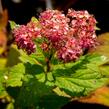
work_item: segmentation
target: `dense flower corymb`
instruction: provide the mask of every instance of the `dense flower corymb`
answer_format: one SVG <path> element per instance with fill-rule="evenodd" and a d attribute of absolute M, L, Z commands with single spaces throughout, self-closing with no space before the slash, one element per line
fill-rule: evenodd
<path fill-rule="evenodd" d="M 36 23 L 34 22 L 30 22 L 26 25 L 21 25 L 16 27 L 13 31 L 14 37 L 15 37 L 15 41 L 19 49 L 22 49 L 26 51 L 28 55 L 29 54 L 34 53 L 36 49 L 36 46 L 33 41 L 36 37 L 40 36 L 40 28 L 38 28 Z"/>
<path fill-rule="evenodd" d="M 79 43 L 83 50 L 84 49 L 88 49 L 86 48 L 90 49 L 88 48 L 93 47 L 96 45 L 96 37 L 95 30 L 96 22 L 95 18 L 86 11 L 77 11 L 69 9 L 68 11 L 67 18 L 68 16 L 71 20 L 71 24 L 70 25 L 72 30 L 73 28 L 73 36 L 77 38 L 79 41 Z"/>
<path fill-rule="evenodd" d="M 32 54 L 30 53 L 35 52 L 36 45 L 35 45 L 31 39 L 31 35 L 27 27 L 23 25 L 20 26 L 15 29 L 14 28 L 13 35 L 14 33 L 16 43 L 18 47 L 19 48 L 24 50 L 27 51 L 27 54 Z"/>
<path fill-rule="evenodd" d="M 77 11 L 70 9 L 69 8 L 67 15 L 63 14 L 63 13 L 57 10 L 47 10 L 42 13 L 41 14 L 39 20 L 42 27 L 41 30 L 41 36 L 46 37 L 50 43 L 51 50 L 52 48 L 56 49 L 57 55 L 57 57 L 65 62 L 74 61 L 79 58 L 79 57 L 83 52 L 86 49 L 88 49 L 95 46 L 96 44 L 96 37 L 95 30 L 96 22 L 95 18 L 86 11 Z M 49 45 L 48 46 L 49 48 Z"/>
<path fill-rule="evenodd" d="M 35 52 L 36 45 L 35 45 L 33 41 L 34 39 L 39 37 L 42 38 L 42 43 L 41 41 L 40 46 L 44 52 L 52 51 L 56 54 L 58 59 L 63 61 L 65 62 L 76 61 L 83 53 L 85 49 L 88 49 L 95 46 L 97 44 L 96 40 L 96 36 L 95 31 L 96 21 L 93 15 L 91 15 L 86 11 L 76 11 L 72 9 L 69 9 L 67 14 L 66 15 L 64 14 L 60 11 L 56 10 L 52 10 L 48 9 L 40 14 L 38 22 L 31 21 L 25 26 L 23 25 L 19 27 L 14 29 L 13 31 L 15 38 L 15 40 L 19 48 L 21 48 L 27 51 L 28 54 Z"/>

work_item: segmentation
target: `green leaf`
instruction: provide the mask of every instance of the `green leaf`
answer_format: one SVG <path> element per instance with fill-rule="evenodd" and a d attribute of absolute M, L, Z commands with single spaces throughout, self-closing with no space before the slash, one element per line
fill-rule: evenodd
<path fill-rule="evenodd" d="M 24 77 L 25 71 L 25 66 L 21 63 L 18 64 L 11 68 L 9 72 L 7 82 L 6 80 L 6 85 L 9 86 L 14 87 L 18 86 L 22 86 L 22 78 Z"/>
<path fill-rule="evenodd" d="M 7 96 L 7 94 L 6 90 L 0 82 L 0 99 L 1 99 Z"/>
<path fill-rule="evenodd" d="M 72 96 L 81 96 L 89 94 L 89 92 L 93 91 L 98 88 L 102 86 L 103 84 L 104 86 L 104 82 L 108 79 L 104 78 L 96 79 L 89 79 L 83 80 L 85 79 L 80 79 L 66 78 L 58 77 L 56 81 L 56 85 L 61 88 L 65 90 L 65 92 L 66 92 Z"/>
<path fill-rule="evenodd" d="M 0 83 L 3 83 L 6 75 L 5 76 L 5 72 L 8 70 L 4 68 L 5 69 L 0 69 Z"/>
<path fill-rule="evenodd" d="M 39 82 L 45 82 L 45 77 L 46 79 L 43 66 L 36 64 L 26 63 L 24 64 L 25 66 L 25 75 L 23 79 L 24 81 L 28 81 L 32 78 L 36 78 Z"/>
<path fill-rule="evenodd" d="M 44 55 L 42 50 L 38 45 L 37 48 L 36 54 L 29 55 L 32 57 L 30 58 L 34 58 L 39 64 L 45 65 L 46 64 Z"/>
<path fill-rule="evenodd" d="M 23 50 L 19 50 L 21 56 L 19 57 L 20 61 L 24 62 L 22 63 L 27 63 L 28 62 L 32 64 L 37 64 L 41 65 L 45 64 L 45 58 L 41 50 L 39 50 L 41 49 L 37 47 L 36 53 L 30 54 L 32 55 L 27 55 Z"/>
<path fill-rule="evenodd" d="M 56 65 L 54 66 L 53 75 L 55 76 L 56 80 L 55 85 L 56 83 L 56 86 L 63 90 L 68 94 L 72 96 L 81 96 L 89 94 L 89 92 L 93 91 L 100 87 L 104 85 L 108 79 L 108 78 L 103 75 L 103 70 L 102 70 L 98 67 L 103 64 L 107 61 L 107 58 L 104 56 L 93 54 L 88 54 L 88 55 L 81 57 L 80 60 L 74 63 L 70 63 L 63 65 Z M 106 66 L 105 68 L 107 69 Z"/>
<path fill-rule="evenodd" d="M 6 109 L 14 109 L 14 104 L 13 103 L 9 103 L 6 107 Z"/>
<path fill-rule="evenodd" d="M 14 21 L 9 21 L 11 29 L 14 29 L 17 25 Z"/>
<path fill-rule="evenodd" d="M 12 44 L 10 47 L 10 49 L 8 53 L 7 60 L 6 67 L 11 67 L 19 63 L 20 62 L 21 62 L 19 59 L 20 55 L 19 50 L 18 52 L 17 46 Z"/>
<path fill-rule="evenodd" d="M 5 68 L 7 61 L 7 59 L 5 58 L 0 58 L 0 70 L 4 68 Z"/>
<path fill-rule="evenodd" d="M 34 17 L 32 17 L 31 20 L 32 22 L 36 22 L 37 24 L 38 20 L 38 19 Z"/>
<path fill-rule="evenodd" d="M 67 103 L 69 101 L 68 98 L 63 97 L 59 96 L 58 96 L 54 93 L 52 91 L 52 87 L 47 86 L 46 84 L 38 81 L 36 80 L 38 79 L 32 78 L 30 81 L 24 84 L 16 101 L 16 106 L 14 106 L 18 108 L 29 109 L 33 109 L 31 108 L 36 109 L 60 109 L 60 107 Z"/>
<path fill-rule="evenodd" d="M 101 70 L 102 75 L 108 76 L 109 78 L 109 61 L 105 63 L 104 64 L 99 66 L 100 72 Z"/>
<path fill-rule="evenodd" d="M 102 30 L 96 26 L 95 25 L 95 30 Z"/>
<path fill-rule="evenodd" d="M 67 94 L 62 90 L 61 91 L 59 87 L 57 87 L 53 89 L 54 92 L 60 96 L 71 98 L 71 96 Z"/>
<path fill-rule="evenodd" d="M 0 99 L 5 98 L 3 97 L 7 96 L 7 94 L 5 86 L 5 81 L 6 77 L 7 77 L 5 73 L 6 69 L 2 69 L 1 71 L 0 69 Z"/>
<path fill-rule="evenodd" d="M 20 50 L 20 55 L 22 56 L 19 57 L 20 61 L 24 62 L 22 63 L 27 63 L 28 62 L 32 64 L 36 64 L 38 62 L 36 60 L 29 55 L 27 55 L 24 51 Z"/>

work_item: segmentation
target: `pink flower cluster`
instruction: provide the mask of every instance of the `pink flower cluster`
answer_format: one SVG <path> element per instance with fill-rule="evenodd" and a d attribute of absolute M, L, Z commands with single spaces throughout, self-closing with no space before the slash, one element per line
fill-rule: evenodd
<path fill-rule="evenodd" d="M 32 21 L 25 26 L 24 25 L 20 26 L 19 27 L 14 29 L 13 31 L 15 38 L 15 40 L 19 48 L 21 48 L 27 51 L 28 54 L 30 54 L 35 51 L 36 46 L 32 40 L 38 37 L 45 39 L 41 44 L 41 49 L 42 47 L 43 51 L 46 51 L 54 49 L 58 59 L 62 60 L 65 62 L 75 61 L 76 60 L 81 56 L 85 49 L 88 49 L 95 46 L 97 44 L 96 40 L 96 36 L 95 31 L 96 22 L 95 18 L 86 11 L 74 11 L 76 10 L 69 9 L 67 15 L 66 15 L 61 12 L 57 10 L 52 10 L 48 9 L 40 14 L 39 18 L 39 22 L 40 26 L 36 25 L 38 24 L 33 22 Z"/>
<path fill-rule="evenodd" d="M 37 28 L 37 24 L 33 22 L 31 22 L 26 25 L 27 26 L 23 25 L 17 26 L 13 31 L 13 33 L 15 37 L 15 41 L 19 49 L 22 49 L 26 51 L 28 55 L 34 52 L 35 52 L 36 48 L 36 46 L 33 41 L 36 37 L 39 37 L 37 36 L 41 33 L 39 32 L 40 30 L 41 29 Z"/>
<path fill-rule="evenodd" d="M 96 22 L 95 18 L 86 11 L 80 11 L 70 10 L 69 8 L 68 12 L 67 17 L 69 17 L 71 21 L 71 25 L 70 23 L 71 28 L 73 31 L 73 36 L 77 38 L 75 39 L 78 39 L 79 43 L 82 48 L 83 49 L 84 49 L 88 48 L 93 47 L 97 44 L 96 41 L 96 37 L 95 30 Z"/>
<path fill-rule="evenodd" d="M 68 26 L 69 19 L 63 14 L 59 11 L 57 10 L 48 10 L 42 13 L 41 14 L 39 18 L 39 21 L 41 25 L 41 36 L 42 36 L 48 39 L 49 42 L 53 48 L 58 49 L 63 45 L 68 38 L 68 34 L 67 34 L 69 30 L 69 24 Z"/>
<path fill-rule="evenodd" d="M 88 49 L 95 46 L 96 44 L 96 37 L 95 30 L 96 22 L 95 18 L 86 11 L 77 11 L 69 9 L 68 12 L 68 14 L 66 16 L 61 12 L 57 10 L 46 10 L 45 12 L 41 13 L 39 20 L 42 28 L 41 29 L 41 36 L 45 37 L 47 38 L 49 43 L 50 43 L 50 46 L 48 46 L 49 47 L 56 49 L 57 57 L 65 62 L 74 61 L 78 59 L 85 49 Z M 46 45 L 46 50 L 47 48 L 47 44 Z M 44 46 L 43 47 L 44 49 Z"/>

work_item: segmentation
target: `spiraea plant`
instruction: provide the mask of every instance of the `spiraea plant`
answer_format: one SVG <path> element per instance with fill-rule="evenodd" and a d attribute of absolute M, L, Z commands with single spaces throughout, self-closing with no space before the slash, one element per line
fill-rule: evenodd
<path fill-rule="evenodd" d="M 32 17 L 31 21 L 25 25 L 17 25 L 14 21 L 10 21 L 13 36 L 15 40 L 15 44 L 17 45 L 20 56 L 20 62 L 16 65 L 8 69 L 8 75 L 7 71 L 1 76 L 4 82 L 1 82 L 2 86 L 5 92 L 9 94 L 13 100 L 11 100 L 11 106 L 13 106 L 17 109 L 55 109 L 59 109 L 72 99 L 72 98 L 86 96 L 98 88 L 106 84 L 108 77 L 106 72 L 107 66 L 103 65 L 109 60 L 106 56 L 98 54 L 92 53 L 85 53 L 85 51 L 98 45 L 97 38 L 95 31 L 97 22 L 93 15 L 91 15 L 86 11 L 76 11 L 72 9 L 69 9 L 67 14 L 57 10 L 52 10 L 48 9 L 41 13 L 38 19 Z M 12 93 L 13 89 L 15 91 L 13 95 Z M 3 77 L 5 73 L 5 78 Z M 11 93 L 8 93 L 8 89 L 9 91 Z M 5 83 L 5 87 L 3 84 Z M 1 91 L 3 94 L 3 90 Z"/>

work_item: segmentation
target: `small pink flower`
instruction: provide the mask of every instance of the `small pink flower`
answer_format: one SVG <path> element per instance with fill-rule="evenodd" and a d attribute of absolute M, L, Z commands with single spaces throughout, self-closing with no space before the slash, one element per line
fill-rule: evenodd
<path fill-rule="evenodd" d="M 47 43 L 42 43 L 40 47 L 41 47 L 42 50 L 47 52 L 49 50 L 48 45 Z"/>

